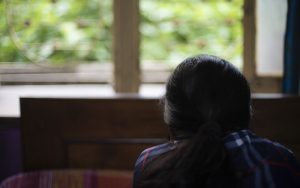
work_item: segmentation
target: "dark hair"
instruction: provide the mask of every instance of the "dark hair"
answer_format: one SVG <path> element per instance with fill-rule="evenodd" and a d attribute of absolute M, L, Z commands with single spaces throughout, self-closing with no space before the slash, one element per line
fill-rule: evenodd
<path fill-rule="evenodd" d="M 235 185 L 235 173 L 232 169 L 222 140 L 225 134 L 238 130 L 248 128 L 250 116 L 250 89 L 247 81 L 243 75 L 230 63 L 217 57 L 209 55 L 201 55 L 184 60 L 178 66 L 170 77 L 166 86 L 166 94 L 163 100 L 165 122 L 168 124 L 171 136 L 175 140 L 184 140 L 177 143 L 175 149 L 164 154 L 149 162 L 146 166 L 141 179 L 141 187 L 176 187 L 221 187 L 224 182 Z"/>

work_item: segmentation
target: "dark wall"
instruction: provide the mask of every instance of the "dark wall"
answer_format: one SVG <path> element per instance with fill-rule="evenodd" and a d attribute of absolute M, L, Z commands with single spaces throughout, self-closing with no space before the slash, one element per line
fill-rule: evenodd
<path fill-rule="evenodd" d="M 0 118 L 0 182 L 7 177 L 17 173 L 21 172 L 22 168 L 22 158 L 20 134 L 19 123 L 19 118 Z"/>

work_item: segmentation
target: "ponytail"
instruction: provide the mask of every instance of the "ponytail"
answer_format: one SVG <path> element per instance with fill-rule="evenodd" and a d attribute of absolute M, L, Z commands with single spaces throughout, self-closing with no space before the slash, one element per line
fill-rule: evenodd
<path fill-rule="evenodd" d="M 193 173 L 187 176 L 192 176 L 194 175 L 199 176 L 205 175 L 214 174 L 216 170 L 218 170 L 225 158 L 224 146 L 222 142 L 222 131 L 219 125 L 215 122 L 207 122 L 199 128 L 198 132 L 192 138 L 187 141 L 187 147 L 182 148 L 182 156 L 178 164 L 180 167 L 184 168 L 185 173 L 191 172 Z"/>
<path fill-rule="evenodd" d="M 167 153 L 149 162 L 145 168 L 145 170 L 142 175 L 141 183 L 140 187 L 147 188 L 166 188 L 170 187 L 175 188 L 210 187 L 217 187 L 220 182 L 234 182 L 231 177 L 232 171 L 229 167 L 226 151 L 222 139 L 222 131 L 220 125 L 215 122 L 208 122 L 202 125 L 201 125 L 198 131 L 192 138 L 178 142 L 176 150 Z"/>

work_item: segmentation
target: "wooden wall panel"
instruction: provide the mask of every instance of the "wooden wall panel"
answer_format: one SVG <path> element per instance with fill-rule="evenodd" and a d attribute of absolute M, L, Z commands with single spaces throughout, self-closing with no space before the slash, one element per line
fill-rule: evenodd
<path fill-rule="evenodd" d="M 295 154 L 300 162 L 300 97 L 284 97 L 280 98 L 269 98 L 253 99 L 253 106 L 254 112 L 253 121 L 251 126 L 254 132 L 263 137 L 265 137 L 273 141 L 277 141 L 291 149 Z"/>
<path fill-rule="evenodd" d="M 167 127 L 164 123 L 158 99 L 146 99 L 138 98 L 86 99 L 25 98 L 21 98 L 21 123 L 24 157 L 24 170 L 75 168 L 110 169 L 125 169 L 132 170 L 136 157 L 143 149 L 167 141 L 168 133 Z M 279 96 L 277 97 L 254 97 L 253 101 L 254 117 L 250 127 L 259 135 L 280 142 L 291 148 L 300 160 L 300 97 L 289 97 Z"/>
<path fill-rule="evenodd" d="M 97 162 L 93 165 L 89 162 L 86 162 L 84 151 L 79 155 L 71 162 L 71 167 L 68 160 L 73 158 L 69 155 L 68 150 L 76 157 L 74 150 L 80 152 L 76 144 L 87 143 L 100 145 L 104 143 L 111 145 L 111 151 L 106 147 L 102 148 L 102 152 L 100 158 L 110 157 L 109 152 L 115 150 L 119 150 L 121 144 L 135 145 L 137 149 L 133 150 L 132 154 L 136 156 L 144 148 L 165 141 L 168 136 L 167 127 L 163 121 L 158 99 L 134 99 L 130 98 L 118 99 L 53 99 L 21 98 L 21 124 L 24 154 L 24 166 L 25 170 L 56 168 L 65 168 L 86 166 L 85 164 L 91 164 L 90 168 L 108 168 L 113 167 L 109 164 L 100 166 Z M 115 166 L 124 166 L 124 161 L 129 164 L 125 167 L 132 169 L 132 156 L 125 155 L 119 156 L 122 160 L 116 161 Z M 78 156 L 81 156 L 82 165 L 75 162 L 80 160 Z M 120 154 L 124 151 L 121 146 Z"/>
<path fill-rule="evenodd" d="M 146 148 L 151 146 L 151 144 L 125 144 L 119 143 L 121 144 L 74 144 L 69 146 L 67 151 L 68 153 L 68 168 L 90 168 L 111 169 L 120 169 L 124 170 L 133 169 L 135 161 L 142 150 Z M 85 160 L 81 159 L 85 158 Z"/>

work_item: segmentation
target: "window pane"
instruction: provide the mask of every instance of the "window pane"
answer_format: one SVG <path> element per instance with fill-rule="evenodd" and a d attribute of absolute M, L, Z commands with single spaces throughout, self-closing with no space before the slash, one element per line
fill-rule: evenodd
<path fill-rule="evenodd" d="M 140 0 L 141 14 L 141 32 L 142 36 L 141 51 L 141 56 L 142 62 L 159 62 L 168 63 L 172 65 L 178 64 L 182 60 L 187 57 L 199 54 L 211 54 L 220 56 L 232 62 L 241 69 L 242 63 L 242 18 L 243 14 L 242 10 L 243 0 L 184 0 L 180 1 L 176 0 Z"/>
<path fill-rule="evenodd" d="M 282 75 L 283 69 L 284 38 L 286 21 L 287 7 L 287 0 L 258 0 L 257 3 L 257 30 L 256 51 L 257 73 L 260 75 Z"/>
<path fill-rule="evenodd" d="M 111 60 L 111 31 L 112 15 L 111 0 L 18 0 L 9 0 L 7 1 L 1 1 L 0 8 L 6 15 L 0 17 L 0 30 L 3 37 L 0 38 L 0 62 L 29 62 L 42 63 L 61 64 L 75 62 L 106 62 Z"/>

